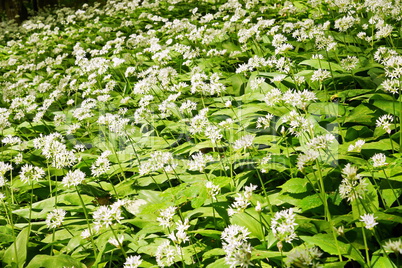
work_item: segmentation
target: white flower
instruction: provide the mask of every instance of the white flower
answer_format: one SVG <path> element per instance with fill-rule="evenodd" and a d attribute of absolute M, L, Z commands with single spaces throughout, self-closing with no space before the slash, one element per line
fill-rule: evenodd
<path fill-rule="evenodd" d="M 254 135 L 251 135 L 249 134 L 242 137 L 235 141 L 233 147 L 235 150 L 239 150 L 248 148 L 252 147 L 254 138 Z"/>
<path fill-rule="evenodd" d="M 85 179 L 85 173 L 79 170 L 72 171 L 70 170 L 63 179 L 62 182 L 63 185 L 67 187 L 76 186 L 77 186 L 82 183 Z"/>
<path fill-rule="evenodd" d="M 287 267 L 322 267 L 315 261 L 317 260 L 321 257 L 322 253 L 317 247 L 307 248 L 300 248 L 290 251 L 287 257 L 285 262 L 287 265 Z"/>
<path fill-rule="evenodd" d="M 373 163 L 373 167 L 383 167 L 387 165 L 389 163 L 386 163 L 386 157 L 385 155 L 381 153 L 378 153 L 374 155 L 371 159 Z"/>
<path fill-rule="evenodd" d="M 355 144 L 353 145 L 354 144 L 349 145 L 348 150 L 348 152 L 360 152 L 362 148 L 362 146 L 366 143 L 364 142 L 366 141 L 358 139 L 360 140 L 357 140 Z"/>
<path fill-rule="evenodd" d="M 274 217 L 271 222 L 271 228 L 274 235 L 279 241 L 285 241 L 289 243 L 296 238 L 295 227 L 299 224 L 295 223 L 295 215 L 292 208 L 288 208 L 290 209 L 283 210 L 275 213 Z"/>
<path fill-rule="evenodd" d="M 356 68 L 359 62 L 359 59 L 357 57 L 353 56 L 347 56 L 347 58 L 341 60 L 341 65 L 346 71 L 350 71 Z"/>
<path fill-rule="evenodd" d="M 108 150 L 107 150 L 103 152 L 92 165 L 91 168 L 91 174 L 96 177 L 106 173 L 110 168 L 110 163 L 108 159 L 106 158 L 112 153 Z"/>
<path fill-rule="evenodd" d="M 262 209 L 262 205 L 258 200 L 255 207 L 255 211 L 259 213 L 261 212 L 263 208 Z"/>
<path fill-rule="evenodd" d="M 219 194 L 220 188 L 219 186 L 214 184 L 210 181 L 207 181 L 205 185 L 209 196 L 211 196 L 211 198 L 214 198 Z"/>
<path fill-rule="evenodd" d="M 272 114 L 268 114 L 264 117 L 259 117 L 257 120 L 256 124 L 256 128 L 261 128 L 265 129 L 269 127 L 270 125 L 271 119 L 272 121 L 273 116 Z"/>
<path fill-rule="evenodd" d="M 102 206 L 97 209 L 93 214 L 93 217 L 95 226 L 99 228 L 105 226 L 103 227 L 108 227 L 112 225 L 114 221 L 120 222 L 123 218 L 121 215 L 121 211 L 120 207 L 115 206 L 111 205 L 113 206 Z"/>
<path fill-rule="evenodd" d="M 400 238 L 399 240 L 393 241 L 387 241 L 385 244 L 385 249 L 392 251 L 397 254 L 402 254 L 402 242 Z"/>
<path fill-rule="evenodd" d="M 314 71 L 312 76 L 311 77 L 311 81 L 317 81 L 321 82 L 325 80 L 325 79 L 330 77 L 331 75 L 331 73 L 329 71 L 321 69 L 317 69 L 319 70 Z"/>
<path fill-rule="evenodd" d="M 13 169 L 12 165 L 7 163 L 1 162 L 0 163 L 0 187 L 3 187 L 6 183 L 7 181 L 4 175 L 5 175 L 5 173 L 12 170 Z"/>
<path fill-rule="evenodd" d="M 360 216 L 360 221 L 364 223 L 366 229 L 372 229 L 379 223 L 375 221 L 376 217 L 375 219 L 374 214 L 367 214 Z"/>
<path fill-rule="evenodd" d="M 387 114 L 380 117 L 376 120 L 376 127 L 382 127 L 389 135 L 391 132 L 391 123 L 393 120 L 394 119 L 392 115 L 388 114 Z"/>
<path fill-rule="evenodd" d="M 66 211 L 62 209 L 54 209 L 54 210 L 48 213 L 46 219 L 46 223 L 48 228 L 50 229 L 54 229 L 62 225 L 62 223 L 66 214 Z"/>
<path fill-rule="evenodd" d="M 139 267 L 140 264 L 141 266 L 142 260 L 140 255 L 135 255 L 137 256 L 128 256 L 126 259 L 126 263 L 125 261 L 124 266 L 123 268 L 135 268 Z"/>
<path fill-rule="evenodd" d="M 169 241 L 165 241 L 160 245 L 158 247 L 155 255 L 158 266 L 162 267 L 169 266 L 173 265 L 175 256 L 177 253 L 177 251 L 171 246 Z"/>
<path fill-rule="evenodd" d="M 362 178 L 360 174 L 357 174 L 357 168 L 348 163 L 345 166 L 342 171 L 342 175 L 343 179 L 339 187 L 339 192 L 342 199 L 347 199 L 348 201 L 352 201 L 358 199 L 364 198 L 367 191 L 368 184 L 365 179 Z"/>
<path fill-rule="evenodd" d="M 231 268 L 237 267 L 239 266 L 244 267 L 248 267 L 251 263 L 251 253 L 252 249 L 251 244 L 247 242 L 248 236 L 251 233 L 245 227 L 233 224 L 225 228 L 221 235 L 222 242 L 222 246 L 226 254 L 225 258 L 226 264 L 229 264 Z"/>
<path fill-rule="evenodd" d="M 118 248 L 120 248 L 120 245 L 122 245 L 124 240 L 124 236 L 122 235 L 117 238 L 119 239 L 114 238 L 116 237 L 112 237 L 107 241 L 111 244 Z"/>
<path fill-rule="evenodd" d="M 231 216 L 239 212 L 241 212 L 245 210 L 250 204 L 250 200 L 252 196 L 253 191 L 258 187 L 255 185 L 250 184 L 249 186 L 245 186 L 245 190 L 242 194 L 237 192 L 237 196 L 235 198 L 235 202 L 232 203 L 229 208 L 228 211 L 229 216 Z"/>
<path fill-rule="evenodd" d="M 185 242 L 189 241 L 189 238 L 186 232 L 189 227 L 190 227 L 188 218 L 187 218 L 183 221 L 179 220 L 176 224 L 176 228 L 177 232 L 175 233 L 173 232 L 168 235 L 168 238 L 172 240 L 172 242 L 178 245 Z"/>
<path fill-rule="evenodd" d="M 160 212 L 160 217 L 156 218 L 159 223 L 159 225 L 167 228 L 171 227 L 173 224 L 173 217 L 177 208 L 173 206 L 171 206 L 165 209 Z"/>
<path fill-rule="evenodd" d="M 39 181 L 45 174 L 45 171 L 41 168 L 27 164 L 23 165 L 20 172 L 20 180 L 25 183 L 31 183 L 35 181 Z"/>
<path fill-rule="evenodd" d="M 84 239 L 88 239 L 91 235 L 91 233 L 89 229 L 85 229 L 81 232 L 80 236 Z"/>
<path fill-rule="evenodd" d="M 14 136 L 8 135 L 2 139 L 2 143 L 10 145 L 20 144 L 21 143 L 21 139 L 17 136 Z"/>
<path fill-rule="evenodd" d="M 156 151 L 152 153 L 151 152 L 150 159 L 146 161 L 140 163 L 139 171 L 140 175 L 144 175 L 161 169 L 167 172 L 172 171 L 175 166 L 177 165 L 174 161 L 173 154 L 169 152 Z"/>
<path fill-rule="evenodd" d="M 194 171 L 204 172 L 205 167 L 208 162 L 214 161 L 214 159 L 212 156 L 203 154 L 200 152 L 197 153 L 192 155 L 193 160 L 191 160 L 188 162 L 189 170 Z"/>
<path fill-rule="evenodd" d="M 141 207 L 147 204 L 147 203 L 148 202 L 143 199 L 139 199 L 135 200 L 132 200 L 126 201 L 125 205 L 125 209 L 132 214 L 136 215 L 141 212 L 142 208 Z"/>

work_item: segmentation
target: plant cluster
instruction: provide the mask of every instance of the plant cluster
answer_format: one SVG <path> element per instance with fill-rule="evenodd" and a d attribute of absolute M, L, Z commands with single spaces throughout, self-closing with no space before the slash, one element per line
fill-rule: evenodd
<path fill-rule="evenodd" d="M 104 5 L 84 5 L 79 9 L 61 8 L 33 17 L 19 26 L 10 21 L 1 23 L 0 32 L 0 261 L 4 267 L 220 267 L 399 267 L 402 250 L 401 230 L 402 218 L 402 137 L 401 133 L 402 105 L 401 2 L 391 0 L 310 0 L 306 1 L 246 0 L 110 0 Z"/>

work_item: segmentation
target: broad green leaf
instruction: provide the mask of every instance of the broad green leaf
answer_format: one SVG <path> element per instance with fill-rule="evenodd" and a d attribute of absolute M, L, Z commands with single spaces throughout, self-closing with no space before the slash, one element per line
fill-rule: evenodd
<path fill-rule="evenodd" d="M 212 249 L 208 251 L 207 251 L 202 255 L 203 259 L 207 259 L 215 256 L 220 256 L 225 255 L 225 251 L 221 248 L 216 248 Z"/>
<path fill-rule="evenodd" d="M 7 249 L 4 253 L 2 261 L 6 263 L 11 265 L 13 263 L 17 264 L 18 267 L 23 267 L 27 257 L 27 248 L 29 239 L 30 231 L 28 227 L 26 227 L 20 232 L 16 238 L 16 242 L 15 240 Z"/>
<path fill-rule="evenodd" d="M 374 115 L 375 112 L 367 106 L 363 104 L 360 104 L 360 105 L 353 109 L 350 114 L 346 117 L 345 122 L 362 124 L 367 125 L 374 125 L 374 121 L 378 117 Z"/>
<path fill-rule="evenodd" d="M 241 212 L 234 214 L 231 218 L 231 223 L 246 227 L 250 233 L 250 237 L 255 237 L 261 240 L 262 241 L 265 237 L 263 229 L 262 224 L 260 221 L 259 215 L 252 209 L 248 209 L 247 212 Z"/>
<path fill-rule="evenodd" d="M 297 206 L 301 208 L 303 211 L 307 211 L 307 210 L 319 207 L 323 205 L 322 200 L 319 193 L 315 193 L 317 194 L 313 194 L 306 197 L 297 202 Z"/>
<path fill-rule="evenodd" d="M 329 268 L 344 268 L 345 266 L 348 262 L 349 261 L 345 261 L 341 262 L 329 263 L 324 263 L 324 266 L 322 267 Z"/>
<path fill-rule="evenodd" d="M 343 68 L 336 63 L 318 59 L 312 59 L 310 60 L 305 60 L 299 63 L 301 65 L 306 65 L 314 68 L 315 69 L 324 69 L 328 70 L 332 69 L 334 71 L 343 71 Z"/>
<path fill-rule="evenodd" d="M 346 110 L 344 106 L 336 103 L 331 102 L 327 103 L 318 102 L 316 103 L 312 103 L 308 106 L 308 110 L 311 114 L 320 115 L 324 115 L 327 117 L 331 116 L 332 117 L 337 117 L 345 115 L 346 111 Z"/>
<path fill-rule="evenodd" d="M 293 178 L 288 180 L 282 185 L 278 187 L 282 188 L 282 192 L 287 193 L 302 193 L 307 191 L 309 182 L 308 181 L 308 180 L 300 178 Z"/>
<path fill-rule="evenodd" d="M 220 258 L 222 259 L 219 259 L 212 263 L 207 266 L 206 268 L 228 268 L 231 266 L 227 264 L 226 263 L 224 258 Z"/>
<path fill-rule="evenodd" d="M 354 219 L 355 220 L 359 220 L 362 215 L 370 212 L 371 213 L 375 213 L 379 208 L 379 202 L 378 193 L 375 188 L 367 178 L 366 177 L 365 181 L 367 185 L 367 189 L 364 196 L 360 199 L 351 201 L 352 208 L 352 212 Z"/>
<path fill-rule="evenodd" d="M 334 241 L 332 234 L 317 234 L 313 236 L 300 236 L 300 239 L 306 242 L 312 246 L 314 245 L 320 247 L 324 251 L 332 255 L 338 255 L 338 251 L 342 255 L 350 258 L 356 261 L 361 265 L 365 265 L 365 261 L 360 251 L 358 250 L 350 244 L 344 243 L 338 240 Z"/>
<path fill-rule="evenodd" d="M 395 263 L 390 260 L 391 259 L 386 257 L 375 255 L 373 255 L 371 261 L 371 267 L 374 268 L 396 268 L 398 267 Z"/>
<path fill-rule="evenodd" d="M 283 252 L 282 253 L 277 251 L 270 251 L 256 250 L 255 248 L 252 252 L 252 256 L 251 258 L 252 260 L 263 259 L 267 259 L 277 257 L 281 257 L 287 254 Z"/>
<path fill-rule="evenodd" d="M 75 259 L 67 255 L 60 254 L 60 255 L 51 256 L 47 255 L 36 255 L 30 262 L 26 268 L 51 267 L 54 268 L 72 267 L 73 266 L 76 268 L 86 268 L 86 266 Z"/>

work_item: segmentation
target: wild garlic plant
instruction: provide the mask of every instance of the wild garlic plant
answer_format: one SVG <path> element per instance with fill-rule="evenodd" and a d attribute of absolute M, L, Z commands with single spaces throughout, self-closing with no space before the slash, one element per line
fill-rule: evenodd
<path fill-rule="evenodd" d="M 168 0 L 107 0 L 104 4 L 84 5 L 78 9 L 63 7 L 47 10 L 18 25 L 11 21 L 1 22 L 0 33 L 0 223 L 0 262 L 5 267 L 41 267 L 51 262 L 67 267 L 309 267 L 354 265 L 400 267 L 400 224 L 402 119 L 400 35 L 402 4 L 391 0 L 332 0 L 287 1 L 237 0 L 222 1 Z"/>

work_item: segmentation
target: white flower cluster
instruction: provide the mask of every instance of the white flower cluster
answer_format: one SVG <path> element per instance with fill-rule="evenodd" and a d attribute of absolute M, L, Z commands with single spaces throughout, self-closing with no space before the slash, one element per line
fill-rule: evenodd
<path fill-rule="evenodd" d="M 225 91 L 226 87 L 221 83 L 219 81 L 220 78 L 218 74 L 214 73 L 210 76 L 207 76 L 203 71 L 202 73 L 199 69 L 195 68 L 191 77 L 191 94 L 200 93 L 204 95 L 219 95 Z M 207 82 L 205 81 L 209 81 L 209 83 Z"/>
<path fill-rule="evenodd" d="M 348 202 L 364 198 L 365 194 L 367 190 L 368 184 L 365 179 L 360 176 L 362 175 L 357 174 L 357 168 L 348 163 L 345 166 L 342 171 L 342 175 L 343 179 L 339 187 L 339 192 L 342 199 L 347 199 Z"/>
<path fill-rule="evenodd" d="M 167 228 L 171 228 L 169 227 L 173 226 L 173 217 L 175 214 L 177 207 L 171 206 L 165 209 L 160 212 L 160 216 L 157 218 L 157 222 L 158 220 L 160 226 Z"/>
<path fill-rule="evenodd" d="M 6 176 L 5 178 L 5 173 L 9 171 L 13 170 L 13 169 L 12 165 L 4 162 L 0 162 L 0 187 L 6 186 L 5 185 L 7 181 Z"/>
<path fill-rule="evenodd" d="M 251 264 L 251 256 L 252 248 L 250 243 L 248 243 L 248 236 L 250 233 L 246 227 L 241 226 L 233 224 L 225 228 L 221 235 L 223 249 L 226 255 L 225 258 L 225 262 L 232 268 L 240 266 L 243 267 L 249 267 Z"/>
<path fill-rule="evenodd" d="M 210 162 L 214 161 L 214 159 L 211 155 L 207 155 L 200 152 L 197 153 L 192 155 L 193 160 L 191 160 L 188 162 L 189 170 L 194 171 L 204 172 L 206 166 L 208 162 Z"/>
<path fill-rule="evenodd" d="M 168 172 L 172 171 L 176 165 L 178 164 L 174 163 L 174 159 L 172 153 L 168 152 L 157 151 L 152 153 L 151 152 L 150 158 L 149 160 L 142 162 L 141 163 L 139 169 L 139 174 L 141 175 L 145 175 L 155 171 L 162 170 L 166 172 Z"/>
<path fill-rule="evenodd" d="M 64 186 L 68 188 L 72 186 L 77 186 L 81 184 L 85 179 L 85 173 L 79 170 L 72 171 L 70 170 L 63 178 L 62 183 Z"/>
<path fill-rule="evenodd" d="M 290 243 L 297 237 L 295 230 L 295 226 L 299 225 L 295 222 L 295 215 L 292 208 L 288 208 L 290 209 L 283 210 L 275 213 L 274 217 L 271 221 L 271 229 L 276 239 L 278 239 L 280 242 L 283 241 Z"/>
<path fill-rule="evenodd" d="M 31 164 L 25 164 L 25 165 L 21 167 L 20 176 L 20 180 L 25 183 L 29 183 L 30 184 L 36 181 L 36 182 L 40 180 L 45 175 L 45 171 L 42 168 L 30 165 Z"/>
<path fill-rule="evenodd" d="M 360 217 L 360 221 L 364 223 L 366 229 L 372 229 L 379 223 L 376 220 L 376 216 L 375 218 L 374 214 L 365 214 L 361 216 Z"/>
<path fill-rule="evenodd" d="M 212 182 L 211 181 L 207 181 L 205 185 L 206 188 L 209 196 L 213 199 L 219 194 L 220 190 L 220 186 L 216 185 Z"/>
<path fill-rule="evenodd" d="M 249 186 L 245 186 L 244 191 L 243 193 L 237 193 L 235 198 L 235 202 L 231 204 L 228 210 L 228 215 L 231 216 L 239 212 L 241 212 L 245 210 L 251 203 L 250 202 L 253 193 L 257 188 L 257 186 L 255 185 L 250 184 Z"/>
<path fill-rule="evenodd" d="M 221 139 L 223 135 L 221 134 L 221 130 L 216 126 L 210 123 L 207 116 L 208 110 L 208 108 L 203 108 L 199 113 L 199 114 L 193 117 L 190 122 L 189 131 L 192 134 L 204 133 L 204 135 L 208 138 L 214 143 L 215 143 Z"/>
<path fill-rule="evenodd" d="M 348 152 L 360 152 L 362 148 L 365 143 L 365 141 L 360 139 L 356 141 L 355 144 L 353 144 L 349 145 L 348 150 Z"/>
<path fill-rule="evenodd" d="M 99 117 L 97 122 L 102 125 L 106 125 L 107 126 L 109 131 L 118 135 L 123 135 L 128 124 L 130 120 L 127 118 L 123 118 L 119 115 L 115 114 L 107 113 L 104 115 L 99 116 Z"/>
<path fill-rule="evenodd" d="M 75 150 L 68 150 L 64 142 L 63 144 L 64 140 L 60 133 L 55 132 L 46 136 L 41 136 L 33 140 L 34 145 L 35 149 L 41 149 L 44 156 L 52 161 L 52 166 L 59 169 L 66 167 L 71 166 L 76 163 L 78 159 L 75 154 Z"/>
<path fill-rule="evenodd" d="M 124 201 L 120 200 L 109 206 L 100 206 L 93 214 L 93 221 L 95 225 L 95 229 L 99 229 L 102 227 L 108 227 L 114 224 L 115 221 L 119 223 L 123 219 L 122 212 L 120 207 L 124 205 Z"/>
<path fill-rule="evenodd" d="M 285 262 L 289 268 L 290 267 L 298 266 L 305 267 L 322 267 L 318 264 L 317 260 L 322 256 L 322 252 L 320 251 L 318 247 L 309 247 L 303 248 L 299 247 L 289 252 Z"/>
<path fill-rule="evenodd" d="M 103 152 L 102 153 L 91 166 L 91 174 L 96 177 L 101 176 L 101 175 L 106 173 L 110 168 L 110 161 L 106 158 L 112 153 L 108 150 L 107 150 Z"/>
<path fill-rule="evenodd" d="M 49 229 L 54 229 L 62 225 L 64 219 L 67 212 L 65 210 L 61 209 L 54 209 L 54 210 L 48 213 L 45 221 Z"/>
<path fill-rule="evenodd" d="M 141 265 L 142 261 L 140 254 L 135 256 L 129 256 L 127 257 L 125 262 L 123 268 L 137 268 Z"/>
<path fill-rule="evenodd" d="M 289 124 L 289 132 L 297 137 L 301 136 L 304 133 L 311 133 L 311 132 L 313 128 L 313 122 L 307 118 L 303 115 L 299 113 L 295 110 L 292 110 L 291 112 L 283 117 L 283 122 Z"/>
<path fill-rule="evenodd" d="M 389 135 L 391 132 L 391 124 L 394 119 L 394 117 L 393 116 L 389 114 L 384 114 L 386 115 L 383 115 L 376 120 L 376 127 L 380 127 L 383 128 Z"/>
<path fill-rule="evenodd" d="M 255 136 L 250 134 L 248 134 L 236 140 L 233 145 L 233 149 L 238 150 L 246 150 L 247 148 L 251 148 L 253 145 L 253 143 Z"/>
<path fill-rule="evenodd" d="M 176 232 L 172 231 L 168 236 L 168 237 L 175 245 L 179 245 L 188 241 L 189 241 L 189 237 L 186 231 L 187 231 L 190 226 L 188 217 L 184 221 L 178 220 L 180 221 L 176 222 Z"/>

